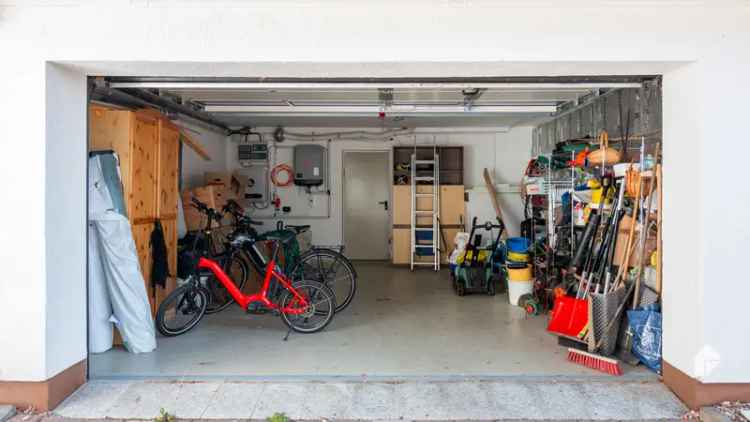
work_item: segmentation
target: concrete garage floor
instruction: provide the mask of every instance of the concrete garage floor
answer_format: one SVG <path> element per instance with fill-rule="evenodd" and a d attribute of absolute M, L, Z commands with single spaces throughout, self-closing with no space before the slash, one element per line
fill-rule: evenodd
<path fill-rule="evenodd" d="M 557 345 L 556 338 L 546 333 L 546 316 L 527 318 L 522 309 L 509 305 L 506 294 L 495 296 L 476 295 L 459 298 L 452 290 L 447 269 L 437 273 L 423 269 L 414 272 L 385 263 L 358 263 L 359 291 L 350 307 L 338 315 L 324 332 L 308 335 L 294 334 L 284 343 L 286 328 L 280 318 L 269 315 L 246 315 L 236 306 L 215 315 L 209 315 L 191 332 L 180 337 L 158 339 L 158 349 L 152 353 L 136 355 L 117 349 L 89 357 L 91 379 L 156 379 L 163 378 L 193 380 L 357 380 L 365 377 L 372 380 L 424 378 L 452 380 L 457 376 L 487 379 L 510 376 L 584 378 L 612 378 L 604 374 L 567 362 L 565 349 Z M 652 381 L 658 378 L 643 367 L 632 368 L 624 366 L 626 380 Z"/>

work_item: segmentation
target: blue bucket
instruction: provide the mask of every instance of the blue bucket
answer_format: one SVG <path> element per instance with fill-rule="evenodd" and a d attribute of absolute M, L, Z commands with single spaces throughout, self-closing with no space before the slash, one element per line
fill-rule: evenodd
<path fill-rule="evenodd" d="M 514 237 L 512 238 L 508 238 L 506 242 L 507 247 L 510 251 L 514 252 L 523 253 L 527 252 L 530 246 L 530 242 L 529 239 L 522 237 Z"/>

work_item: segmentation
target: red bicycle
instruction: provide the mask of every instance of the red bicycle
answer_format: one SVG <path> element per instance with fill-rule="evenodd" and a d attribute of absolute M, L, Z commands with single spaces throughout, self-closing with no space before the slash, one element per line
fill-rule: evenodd
<path fill-rule="evenodd" d="M 199 233 L 193 241 L 193 246 L 191 252 L 183 254 L 181 264 L 189 267 L 189 275 L 181 285 L 171 292 L 159 306 L 156 317 L 156 327 L 163 336 L 175 336 L 186 333 L 196 326 L 206 313 L 206 308 L 211 299 L 211 293 L 200 281 L 206 273 L 211 273 L 224 287 L 238 305 L 246 311 L 251 303 L 258 303 L 279 314 L 289 329 L 302 333 L 313 333 L 324 329 L 331 321 L 335 313 L 335 296 L 330 287 L 317 281 L 301 279 L 292 281 L 282 272 L 276 261 L 281 244 L 289 239 L 275 238 L 264 238 L 273 243 L 273 251 L 271 257 L 267 262 L 262 287 L 258 293 L 247 295 L 243 293 L 226 273 L 218 262 L 206 257 L 208 251 L 199 251 L 198 245 L 202 244 L 201 239 L 206 233 Z M 246 231 L 238 231 L 228 236 L 227 253 L 231 256 L 242 249 L 251 254 L 260 253 L 256 247 L 257 239 Z M 195 205 L 208 217 L 208 228 L 213 221 L 221 218 L 220 214 L 199 201 L 194 200 Z M 282 290 L 277 300 L 268 296 L 272 283 L 278 283 Z M 258 222 L 248 221 L 253 224 L 263 224 Z"/>

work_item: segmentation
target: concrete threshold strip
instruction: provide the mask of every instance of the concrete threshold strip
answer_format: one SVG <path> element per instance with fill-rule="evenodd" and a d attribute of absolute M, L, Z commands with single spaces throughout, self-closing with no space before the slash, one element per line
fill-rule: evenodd
<path fill-rule="evenodd" d="M 679 420 L 688 410 L 660 381 L 615 380 L 522 379 L 514 378 L 505 380 L 424 381 L 294 382 L 101 380 L 89 381 L 58 407 L 53 414 L 66 418 L 87 419 L 153 419 L 163 409 L 181 419 L 204 419 L 263 420 L 277 413 L 282 413 L 292 420 L 549 420 L 590 420 L 594 421 L 617 420 Z"/>

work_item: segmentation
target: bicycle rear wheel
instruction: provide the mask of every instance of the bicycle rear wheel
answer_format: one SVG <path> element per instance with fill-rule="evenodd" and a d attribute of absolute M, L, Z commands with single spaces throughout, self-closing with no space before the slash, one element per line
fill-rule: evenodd
<path fill-rule="evenodd" d="M 293 280 L 313 280 L 325 284 L 333 291 L 337 304 L 335 312 L 339 312 L 349 306 L 356 292 L 357 284 L 357 275 L 351 262 L 343 255 L 331 249 L 316 248 L 308 251 L 299 257 L 298 261 L 291 273 Z"/>
<path fill-rule="evenodd" d="M 201 284 L 209 291 L 209 301 L 206 308 L 206 314 L 212 314 L 222 311 L 235 301 L 227 290 L 212 273 L 207 273 L 201 280 Z M 227 274 L 235 283 L 241 291 L 248 280 L 249 272 L 249 267 L 243 258 L 240 253 L 233 253 L 231 256 L 225 257 L 222 267 Z"/>
<path fill-rule="evenodd" d="M 336 307 L 335 296 L 329 287 L 322 283 L 311 280 L 302 280 L 294 283 L 292 286 L 298 292 L 308 301 L 308 305 L 303 313 L 299 314 L 290 314 L 281 312 L 282 319 L 287 326 L 296 332 L 305 333 L 314 333 L 322 330 L 330 323 L 334 316 Z M 280 303 L 281 308 L 298 306 L 298 301 L 289 289 L 283 291 Z"/>
<path fill-rule="evenodd" d="M 158 331 L 165 336 L 175 336 L 183 334 L 189 331 L 197 325 L 205 314 L 208 300 L 208 292 L 203 288 L 195 285 L 191 281 L 173 290 L 159 306 L 156 317 L 156 326 Z"/>

